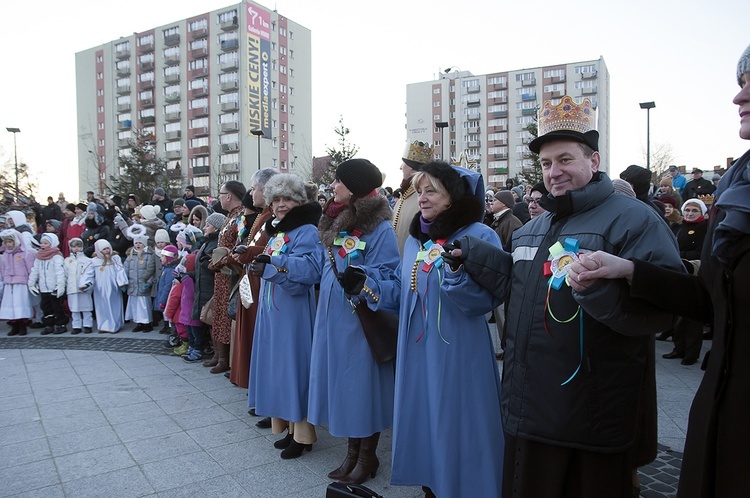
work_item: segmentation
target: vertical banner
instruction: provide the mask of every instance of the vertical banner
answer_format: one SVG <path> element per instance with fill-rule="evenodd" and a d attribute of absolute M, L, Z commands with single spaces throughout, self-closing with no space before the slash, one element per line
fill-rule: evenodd
<path fill-rule="evenodd" d="M 247 31 L 248 82 L 247 86 L 248 124 L 248 136 L 254 130 L 262 130 L 264 138 L 271 138 L 271 111 L 270 22 L 270 12 L 247 0 L 245 7 Z"/>

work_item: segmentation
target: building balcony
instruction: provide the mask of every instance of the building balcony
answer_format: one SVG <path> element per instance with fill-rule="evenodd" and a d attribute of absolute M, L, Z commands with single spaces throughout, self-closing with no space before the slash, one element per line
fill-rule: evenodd
<path fill-rule="evenodd" d="M 172 54 L 164 57 L 164 62 L 169 65 L 179 63 L 181 58 L 179 53 L 177 54 Z"/>
<path fill-rule="evenodd" d="M 172 34 L 164 37 L 164 44 L 167 46 L 174 46 L 179 45 L 180 41 L 180 35 L 178 34 Z"/>
<path fill-rule="evenodd" d="M 140 106 L 144 108 L 150 108 L 154 106 L 154 104 L 153 99 L 147 98 L 148 99 L 143 99 L 139 101 Z"/>
<path fill-rule="evenodd" d="M 118 86 L 116 89 L 116 93 L 121 95 L 125 94 L 129 94 L 131 92 L 131 88 L 130 85 L 126 85 L 122 86 Z"/>
<path fill-rule="evenodd" d="M 466 117 L 467 121 L 479 121 L 481 118 L 481 113 L 479 113 L 475 114 L 469 115 Z"/>
<path fill-rule="evenodd" d="M 208 136 L 209 134 L 209 127 L 205 126 L 207 127 L 201 127 L 195 128 L 191 130 L 194 137 Z"/>
<path fill-rule="evenodd" d="M 475 126 L 467 129 L 467 133 L 472 134 L 476 134 L 480 133 L 480 127 L 476 126 Z"/>
<path fill-rule="evenodd" d="M 508 168 L 506 167 L 504 168 L 494 168 L 494 174 L 508 174 Z"/>
<path fill-rule="evenodd" d="M 508 88 L 507 82 L 503 82 L 505 83 L 496 83 L 492 85 L 493 89 L 496 90 L 504 90 Z"/>
<path fill-rule="evenodd" d="M 180 159 L 181 157 L 181 150 L 173 150 L 171 151 L 166 151 L 165 155 L 167 159 Z"/>
<path fill-rule="evenodd" d="M 238 39 L 228 39 L 230 40 L 225 40 L 221 41 L 220 46 L 221 50 L 226 51 L 235 50 L 239 47 L 239 43 Z"/>
<path fill-rule="evenodd" d="M 235 152 L 239 150 L 239 143 L 235 142 L 231 143 L 221 144 L 221 150 L 224 154 L 225 153 Z"/>
<path fill-rule="evenodd" d="M 553 84 L 554 83 L 563 83 L 566 81 L 566 77 L 564 76 L 555 76 L 551 78 Z"/>
<path fill-rule="evenodd" d="M 172 169 L 167 169 L 167 177 L 170 179 L 182 179 L 182 172 L 180 168 L 174 168 Z"/>
<path fill-rule="evenodd" d="M 229 21 L 221 22 L 219 26 L 224 31 L 232 31 L 237 29 L 238 27 L 238 21 L 237 17 L 234 17 L 233 19 Z"/>
<path fill-rule="evenodd" d="M 474 100 L 470 100 L 466 102 L 466 105 L 469 107 L 474 107 L 479 106 L 481 102 L 479 101 L 481 100 L 478 99 Z"/>
<path fill-rule="evenodd" d="M 523 137 L 521 141 L 522 144 L 527 145 L 532 142 L 534 138 L 532 137 Z"/>
<path fill-rule="evenodd" d="M 564 94 L 564 92 L 562 91 L 552 91 L 554 92 L 550 92 L 551 97 L 554 98 L 561 98 Z"/>
<path fill-rule="evenodd" d="M 166 132 L 166 136 L 165 134 L 167 140 L 176 140 L 181 138 L 181 130 L 178 130 L 174 131 Z"/>
<path fill-rule="evenodd" d="M 496 97 L 492 99 L 490 99 L 490 103 L 496 104 L 500 104 L 507 103 L 508 99 L 507 100 L 507 96 L 503 97 Z"/>
<path fill-rule="evenodd" d="M 194 30 L 190 32 L 191 37 L 193 40 L 198 39 L 204 38 L 208 36 L 208 29 L 206 28 L 199 28 L 201 29 Z"/>
<path fill-rule="evenodd" d="M 497 119 L 502 118 L 504 118 L 508 116 L 508 112 L 506 111 L 496 111 L 494 112 L 493 113 L 493 118 Z"/>
<path fill-rule="evenodd" d="M 497 125 L 490 127 L 493 129 L 490 131 L 501 132 L 507 131 L 507 125 Z"/>
<path fill-rule="evenodd" d="M 236 121 L 232 121 L 234 122 L 221 123 L 221 132 L 238 131 L 239 129 L 239 123 Z"/>
<path fill-rule="evenodd" d="M 180 81 L 180 74 L 178 73 L 174 73 L 176 74 L 171 74 L 165 75 L 164 82 L 170 84 L 179 83 Z"/>
<path fill-rule="evenodd" d="M 238 69 L 239 65 L 237 58 L 232 60 L 229 60 L 222 63 L 221 62 L 220 69 L 223 71 L 228 71 Z"/>
<path fill-rule="evenodd" d="M 221 165 L 221 169 L 223 173 L 232 173 L 239 172 L 240 167 L 239 162 L 230 162 Z"/>
<path fill-rule="evenodd" d="M 466 90 L 466 92 L 470 94 L 475 93 L 479 93 L 481 89 L 480 88 L 479 86 L 471 86 L 473 87 L 468 87 Z"/>
<path fill-rule="evenodd" d="M 490 141 L 492 146 L 503 146 L 507 145 L 507 140 L 505 139 L 498 139 Z"/>
<path fill-rule="evenodd" d="M 116 70 L 116 75 L 122 77 L 128 76 L 132 73 L 131 72 L 129 65 L 128 67 L 118 68 Z"/>
<path fill-rule="evenodd" d="M 181 117 L 181 113 L 179 111 L 175 112 L 165 113 L 165 120 L 168 122 L 172 122 L 179 121 Z"/>
<path fill-rule="evenodd" d="M 130 141 L 127 139 L 118 139 L 117 144 L 119 149 L 120 148 L 128 148 L 130 145 Z"/>
<path fill-rule="evenodd" d="M 584 79 L 593 79 L 597 77 L 597 73 L 596 71 L 592 71 L 592 72 L 585 73 L 581 73 L 581 77 Z"/>
<path fill-rule="evenodd" d="M 140 69 L 144 71 L 149 71 L 153 69 L 154 68 L 154 64 L 153 60 L 148 60 L 150 61 L 144 61 L 139 63 Z"/>
<path fill-rule="evenodd" d="M 190 71 L 189 75 L 190 79 L 195 79 L 207 76 L 208 74 L 208 69 L 205 67 L 201 68 L 197 68 Z"/>
<path fill-rule="evenodd" d="M 155 122 L 155 117 L 153 116 L 144 116 L 142 117 L 141 118 L 141 124 L 143 125 L 147 125 L 154 124 Z"/>
<path fill-rule="evenodd" d="M 525 87 L 534 86 L 536 85 L 536 81 L 535 79 L 531 79 L 529 80 L 523 80 L 522 82 L 522 86 Z"/>
<path fill-rule="evenodd" d="M 535 100 L 536 98 L 536 93 L 522 93 L 521 96 L 522 100 L 525 101 Z"/>
<path fill-rule="evenodd" d="M 154 88 L 154 84 L 153 80 L 146 80 L 148 81 L 143 81 L 138 84 L 139 91 L 143 91 L 152 89 Z"/>
<path fill-rule="evenodd" d="M 199 146 L 201 147 L 196 147 L 191 149 L 191 155 L 194 156 L 206 156 L 210 154 L 210 146 Z"/>
<path fill-rule="evenodd" d="M 208 55 L 208 51 L 206 47 L 202 47 L 192 50 L 191 50 L 190 54 L 192 58 L 200 58 L 205 57 Z"/>
<path fill-rule="evenodd" d="M 223 112 L 234 111 L 239 109 L 239 107 L 238 102 L 225 102 L 221 104 L 221 109 Z"/>
<path fill-rule="evenodd" d="M 142 54 L 148 53 L 153 51 L 154 49 L 154 42 L 152 41 L 150 42 L 139 45 L 138 50 L 139 53 Z"/>
<path fill-rule="evenodd" d="M 197 107 L 190 110 L 191 118 L 207 116 L 209 114 L 209 110 L 208 106 L 203 106 L 205 107 Z"/>
<path fill-rule="evenodd" d="M 123 104 L 118 104 L 117 107 L 117 112 L 126 112 L 131 110 L 131 105 L 130 103 L 127 103 Z"/>
<path fill-rule="evenodd" d="M 597 93 L 597 88 L 595 87 L 591 87 L 593 88 L 583 88 L 582 90 L 582 94 L 585 95 L 592 95 Z"/>
<path fill-rule="evenodd" d="M 120 50 L 115 53 L 115 57 L 119 60 L 122 60 L 130 58 L 131 53 L 129 49 L 122 49 L 124 50 Z"/>
<path fill-rule="evenodd" d="M 131 120 L 126 120 L 124 121 L 118 122 L 118 128 L 119 130 L 123 130 L 130 129 L 132 125 L 132 124 Z"/>
<path fill-rule="evenodd" d="M 236 81 L 228 81 L 226 82 L 222 82 L 220 85 L 220 89 L 223 91 L 232 91 L 238 89 L 238 82 Z"/>
<path fill-rule="evenodd" d="M 197 88 L 191 89 L 191 98 L 194 98 L 208 95 L 208 88 L 206 87 L 201 87 Z"/>
<path fill-rule="evenodd" d="M 534 171 L 536 171 L 534 166 L 529 166 L 526 165 L 522 166 L 522 172 L 531 174 L 536 172 Z"/>
<path fill-rule="evenodd" d="M 191 169 L 193 175 L 196 176 L 202 175 L 206 175 L 210 174 L 210 167 L 208 166 L 196 166 Z M 200 195 L 198 193 L 198 186 L 196 186 L 196 195 Z M 208 190 L 208 188 L 207 187 L 202 187 L 206 189 L 206 194 Z"/>
<path fill-rule="evenodd" d="M 522 109 L 522 115 L 526 116 L 535 115 L 536 115 L 537 111 L 537 110 L 533 108 L 531 109 Z"/>
<path fill-rule="evenodd" d="M 470 141 L 467 143 L 467 147 L 470 148 L 478 148 L 481 146 L 481 142 L 479 141 Z"/>

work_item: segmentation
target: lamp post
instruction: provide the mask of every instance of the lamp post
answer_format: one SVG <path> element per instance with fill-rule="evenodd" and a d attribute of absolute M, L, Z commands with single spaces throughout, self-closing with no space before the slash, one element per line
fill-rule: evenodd
<path fill-rule="evenodd" d="M 261 142 L 260 140 L 264 135 L 263 131 L 261 130 L 253 130 L 252 129 L 251 134 L 257 137 L 258 165 L 258 170 L 262 169 L 261 168 L 261 151 L 260 146 Z"/>
<path fill-rule="evenodd" d="M 647 109 L 647 170 L 651 171 L 650 170 L 650 109 L 655 108 L 655 102 L 651 101 L 652 102 L 643 102 L 639 104 L 641 109 Z"/>
<path fill-rule="evenodd" d="M 15 171 L 15 191 L 16 201 L 18 201 L 19 193 L 19 178 L 18 163 L 17 154 L 16 137 L 16 133 L 20 132 L 20 128 L 8 127 L 6 129 L 9 133 L 13 133 L 14 147 Z"/>
<path fill-rule="evenodd" d="M 448 162 L 446 159 L 446 143 L 444 137 L 444 129 L 449 126 L 449 122 L 436 122 L 434 127 L 439 128 L 442 141 L 441 154 L 444 161 Z M 450 151 L 448 148 L 448 155 L 450 155 Z"/>

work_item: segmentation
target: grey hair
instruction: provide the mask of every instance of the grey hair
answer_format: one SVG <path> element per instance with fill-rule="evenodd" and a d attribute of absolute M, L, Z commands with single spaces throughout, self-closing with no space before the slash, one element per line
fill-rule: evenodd
<path fill-rule="evenodd" d="M 252 175 L 250 182 L 251 187 L 255 188 L 255 186 L 262 190 L 265 186 L 269 179 L 275 175 L 280 174 L 277 170 L 270 168 L 265 168 L 257 171 Z"/>

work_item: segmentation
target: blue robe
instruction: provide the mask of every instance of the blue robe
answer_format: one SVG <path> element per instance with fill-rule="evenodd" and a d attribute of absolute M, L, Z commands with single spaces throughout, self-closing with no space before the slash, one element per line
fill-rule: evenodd
<path fill-rule="evenodd" d="M 299 423 L 307 417 L 310 361 L 316 305 L 314 286 L 320 279 L 318 263 L 322 249 L 315 225 L 306 224 L 285 232 L 289 239 L 286 252 L 271 257 L 271 264 L 266 265 L 261 283 L 250 366 L 248 393 L 248 407 L 255 407 L 257 414 Z M 277 271 L 275 267 L 288 269 L 287 273 Z"/>
<path fill-rule="evenodd" d="M 401 307 L 397 353 L 391 484 L 397 485 L 421 485 L 430 487 L 437 497 L 501 497 L 504 442 L 500 405 L 500 382 L 494 350 L 485 315 L 497 305 L 489 291 L 481 287 L 460 268 L 454 273 L 445 264 L 425 272 L 421 262 L 416 272 L 417 293 L 411 290 L 412 271 L 421 247 L 418 240 L 411 236 L 406 241 L 402 262 L 393 281 L 376 282 L 368 269 L 368 284 L 380 297 L 379 303 L 369 302 L 372 309 Z M 452 241 L 466 235 L 473 235 L 500 246 L 500 240 L 492 229 L 480 223 L 473 223 L 452 234 L 447 240 Z"/>
<path fill-rule="evenodd" d="M 378 366 L 370 350 L 360 323 L 332 270 L 330 258 L 326 249 L 320 264 L 323 268 L 315 327 L 312 356 L 312 368 L 310 376 L 309 421 L 315 425 L 327 424 L 331 434 L 337 437 L 363 438 L 391 427 L 393 418 L 394 368 L 393 362 Z M 338 271 L 341 275 L 348 265 L 366 267 L 383 278 L 390 279 L 399 262 L 397 239 L 390 221 L 382 221 L 372 233 L 361 235 L 360 240 L 366 243 L 357 258 L 343 257 L 339 254 L 340 245 L 332 248 Z"/>

